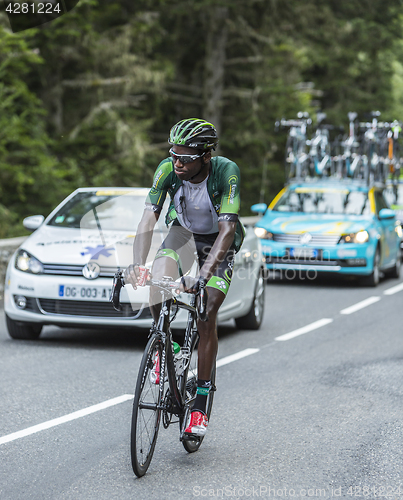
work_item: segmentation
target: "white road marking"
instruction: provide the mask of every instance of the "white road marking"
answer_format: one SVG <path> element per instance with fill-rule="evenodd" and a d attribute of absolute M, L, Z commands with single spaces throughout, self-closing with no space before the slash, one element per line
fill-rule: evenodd
<path fill-rule="evenodd" d="M 256 348 L 249 348 L 234 354 L 225 357 L 218 360 L 216 364 L 217 368 L 238 360 L 250 355 L 254 354 L 260 351 Z"/>
<path fill-rule="evenodd" d="M 126 394 L 106 401 L 86 408 L 58 418 L 42 423 L 5 436 L 0 438 L 0 445 L 28 436 L 33 434 L 56 426 L 91 414 L 96 412 L 127 401 L 133 399 L 133 395 Z M 259 352 L 259 349 L 255 348 L 249 348 L 218 360 L 216 366 L 220 367 L 248 356 Z"/>
<path fill-rule="evenodd" d="M 28 428 L 2 437 L 0 439 L 0 445 L 39 432 L 70 421 L 77 419 L 96 412 L 124 402 L 133 399 L 133 395 L 127 394 L 120 396 L 95 405 L 83 409 L 49 421 Z"/>
<path fill-rule="evenodd" d="M 377 296 L 372 296 L 358 303 L 351 306 L 340 311 L 340 314 L 347 315 L 351 314 L 355 312 L 371 305 L 381 300 L 381 297 Z"/>
<path fill-rule="evenodd" d="M 324 318 L 322 319 L 317 321 L 306 326 L 293 331 L 275 338 L 276 341 L 286 341 L 296 337 L 312 331 L 322 327 L 334 321 L 332 320 L 334 319 Z"/>
<path fill-rule="evenodd" d="M 393 287 L 384 291 L 383 293 L 386 295 L 392 295 L 401 291 L 403 291 L 403 283 L 400 283 L 400 284 Z"/>

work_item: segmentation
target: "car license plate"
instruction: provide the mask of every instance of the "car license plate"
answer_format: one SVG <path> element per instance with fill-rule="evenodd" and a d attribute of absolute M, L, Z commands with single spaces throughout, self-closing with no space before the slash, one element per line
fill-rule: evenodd
<path fill-rule="evenodd" d="M 109 299 L 111 289 L 107 287 L 91 287 L 73 286 L 59 285 L 58 296 L 61 299 L 77 300 L 104 301 L 108 301 Z"/>
<path fill-rule="evenodd" d="M 315 249 L 307 248 L 291 248 L 287 251 L 289 252 L 289 256 L 294 258 L 301 259 L 314 259 L 319 257 L 319 250 Z"/>

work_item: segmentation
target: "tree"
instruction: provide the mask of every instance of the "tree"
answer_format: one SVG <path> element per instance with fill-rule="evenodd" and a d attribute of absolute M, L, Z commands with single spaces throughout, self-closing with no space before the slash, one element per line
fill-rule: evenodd
<path fill-rule="evenodd" d="M 56 161 L 49 151 L 50 140 L 46 132 L 46 113 L 39 98 L 29 89 L 25 81 L 26 75 L 36 66 L 41 65 L 41 59 L 35 51 L 30 50 L 23 37 L 14 34 L 0 25 L 0 201 L 0 237 L 11 236 L 22 232 L 20 218 L 52 206 L 58 198 L 55 189 L 59 179 Z"/>

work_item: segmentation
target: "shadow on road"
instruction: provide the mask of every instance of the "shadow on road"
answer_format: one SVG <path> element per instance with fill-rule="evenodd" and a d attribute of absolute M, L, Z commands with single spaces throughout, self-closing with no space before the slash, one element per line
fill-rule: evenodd
<path fill-rule="evenodd" d="M 11 342 L 40 347 L 53 348 L 67 347 L 77 349 L 82 349 L 120 351 L 125 351 L 129 350 L 142 352 L 147 344 L 149 330 L 145 329 L 122 329 L 106 328 L 104 329 L 60 328 L 53 326 L 46 326 L 43 330 L 39 339 L 32 341 L 20 341 L 9 338 L 4 327 L 4 334 L 1 335 L 0 343 L 6 339 Z M 226 324 L 218 327 L 218 333 L 219 339 L 243 333 L 234 326 Z M 178 331 L 174 331 L 174 340 L 181 342 L 181 338 Z"/>
<path fill-rule="evenodd" d="M 316 288 L 335 288 L 339 289 L 348 288 L 367 288 L 366 286 L 362 285 L 357 277 L 351 276 L 344 276 L 332 274 L 331 275 L 321 274 L 314 277 L 308 275 L 290 271 L 289 273 L 277 274 L 275 275 L 271 274 L 266 282 L 269 285 L 273 284 L 282 286 L 286 286 L 291 284 L 295 286 L 300 286 Z"/>
<path fill-rule="evenodd" d="M 4 324 L 4 330 L 1 326 L 0 344 L 4 342 L 10 342 L 27 346 L 49 348 L 65 348 L 118 351 L 137 351 L 142 352 L 146 346 L 148 335 L 148 330 L 142 329 L 131 330 L 125 329 L 106 329 L 59 328 L 55 326 L 44 326 L 39 340 L 28 341 L 14 340 L 9 337 L 6 330 L 6 326 Z"/>

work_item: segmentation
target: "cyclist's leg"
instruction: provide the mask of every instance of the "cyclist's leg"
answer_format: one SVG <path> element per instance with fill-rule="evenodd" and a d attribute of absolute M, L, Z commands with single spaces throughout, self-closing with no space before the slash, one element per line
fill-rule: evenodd
<path fill-rule="evenodd" d="M 218 341 L 216 324 L 218 311 L 224 300 L 228 291 L 231 282 L 233 265 L 235 254 L 234 250 L 230 249 L 224 259 L 217 268 L 213 276 L 207 284 L 208 298 L 207 307 L 208 317 L 208 321 L 204 322 L 199 320 L 197 325 L 200 337 L 198 352 L 198 378 L 202 380 L 209 380 L 212 369 L 216 358 L 218 347 Z M 201 247 L 201 242 L 196 239 L 196 244 L 198 248 L 199 259 L 201 268 L 211 249 L 211 246 L 205 245 Z"/>
<path fill-rule="evenodd" d="M 216 324 L 217 314 L 220 307 L 225 298 L 225 294 L 221 291 L 209 288 L 208 293 L 208 321 L 205 322 L 198 320 L 198 329 L 200 337 L 198 352 L 198 379 L 209 380 L 211 372 L 218 350 L 218 340 Z"/>
<path fill-rule="evenodd" d="M 230 249 L 207 284 L 208 297 L 207 310 L 209 318 L 207 322 L 198 321 L 198 329 L 200 337 L 199 346 L 198 375 L 200 379 L 208 379 L 211 373 L 217 353 L 218 347 L 218 341 L 216 325 L 217 313 L 225 298 L 229 289 L 232 277 L 233 267 L 235 255 L 235 251 Z M 202 238 L 196 237 L 196 244 L 201 268 L 211 249 L 211 245 L 206 245 L 206 239 Z"/>
<path fill-rule="evenodd" d="M 196 435 L 202 438 L 206 431 L 207 425 L 212 403 L 212 389 L 215 389 L 214 385 L 215 373 L 215 363 L 218 347 L 218 341 L 216 324 L 218 311 L 225 298 L 229 288 L 232 276 L 232 271 L 235 251 L 231 249 L 216 270 L 214 275 L 207 284 L 208 296 L 207 308 L 208 314 L 208 321 L 204 322 L 199 320 L 197 325 L 200 338 L 198 348 L 198 371 L 197 392 L 195 402 L 193 406 L 192 412 L 189 416 L 185 432 L 188 435 Z M 195 240 L 198 250 L 200 265 L 202 265 L 211 248 L 206 245 L 200 248 L 200 241 Z"/>

